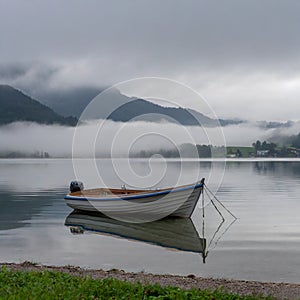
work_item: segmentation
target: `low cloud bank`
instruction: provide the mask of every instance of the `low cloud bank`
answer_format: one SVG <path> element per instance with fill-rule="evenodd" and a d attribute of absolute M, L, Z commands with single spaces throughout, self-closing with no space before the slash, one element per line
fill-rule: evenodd
<path fill-rule="evenodd" d="M 143 150 L 168 149 L 173 149 L 183 143 L 204 144 L 211 144 L 217 146 L 221 146 L 225 145 L 230 146 L 249 146 L 257 140 L 275 140 L 278 144 L 287 136 L 300 133 L 300 123 L 296 123 L 292 126 L 287 128 L 265 129 L 260 129 L 256 123 L 248 123 L 218 128 L 185 127 L 177 124 L 163 123 L 134 122 L 130 123 L 113 122 L 109 120 L 100 120 L 87 123 L 76 128 L 66 127 L 54 125 L 43 125 L 25 122 L 15 123 L 0 127 L 0 138 L 2 142 L 0 145 L 0 153 L 17 152 L 27 154 L 31 154 L 38 151 L 48 152 L 51 157 L 71 157 L 73 152 L 76 157 L 112 156 L 113 157 L 125 156 Z"/>

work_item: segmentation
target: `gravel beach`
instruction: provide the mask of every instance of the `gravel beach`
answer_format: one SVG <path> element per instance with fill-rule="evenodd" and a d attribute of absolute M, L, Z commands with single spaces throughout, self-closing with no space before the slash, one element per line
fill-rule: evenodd
<path fill-rule="evenodd" d="M 47 266 L 34 264 L 30 262 L 19 263 L 21 264 L 9 263 L 0 263 L 0 266 L 5 266 L 12 270 L 18 270 L 27 271 L 31 270 L 40 271 L 45 270 L 65 272 L 75 276 L 89 276 L 95 279 L 101 279 L 111 277 L 121 280 L 132 282 L 137 282 L 153 284 L 159 284 L 162 286 L 176 286 L 185 289 L 193 288 L 214 290 L 220 288 L 222 288 L 228 292 L 243 295 L 256 295 L 261 294 L 265 296 L 270 295 L 277 299 L 300 299 L 300 284 L 282 283 L 262 282 L 224 279 L 200 278 L 193 275 L 184 276 L 168 275 L 159 275 L 144 273 L 130 273 L 119 270 L 113 270 L 107 271 L 101 270 L 85 269 L 77 267 L 65 266 Z"/>

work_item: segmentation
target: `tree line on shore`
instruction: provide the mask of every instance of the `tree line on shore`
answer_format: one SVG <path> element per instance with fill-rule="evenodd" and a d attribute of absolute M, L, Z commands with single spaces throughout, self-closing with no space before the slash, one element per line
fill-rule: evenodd
<path fill-rule="evenodd" d="M 224 155 L 228 157 L 300 157 L 300 133 L 297 135 L 291 136 L 285 139 L 285 141 L 282 145 L 272 142 L 258 140 L 249 147 L 230 146 L 226 147 L 224 146 L 200 145 L 198 144 L 194 145 L 189 143 L 180 145 L 178 148 L 170 149 L 148 150 L 143 150 L 139 152 L 132 153 L 130 157 L 148 158 L 156 154 L 168 158 L 175 158 L 179 157 L 184 158 L 209 158 L 224 157 Z"/>

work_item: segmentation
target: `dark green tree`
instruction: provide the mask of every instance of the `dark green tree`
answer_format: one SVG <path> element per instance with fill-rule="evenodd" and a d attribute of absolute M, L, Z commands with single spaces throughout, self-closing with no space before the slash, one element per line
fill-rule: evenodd
<path fill-rule="evenodd" d="M 242 157 L 243 156 L 241 151 L 239 150 L 241 149 L 237 149 L 236 152 L 236 156 L 238 157 Z"/>
<path fill-rule="evenodd" d="M 299 148 L 300 148 L 300 133 L 297 134 L 299 135 L 294 136 L 292 140 L 292 147 Z"/>
<path fill-rule="evenodd" d="M 256 151 L 261 150 L 261 143 L 258 139 L 256 142 L 251 145 L 254 147 Z"/>

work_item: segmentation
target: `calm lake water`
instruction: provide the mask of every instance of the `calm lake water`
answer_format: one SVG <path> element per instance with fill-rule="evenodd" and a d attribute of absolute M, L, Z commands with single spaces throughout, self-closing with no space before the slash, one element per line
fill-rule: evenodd
<path fill-rule="evenodd" d="M 42 160 L 14 160 L 0 160 L 0 248 L 0 262 L 21 262 L 26 260 L 51 265 L 73 265 L 90 268 L 121 269 L 126 271 L 177 274 L 182 275 L 193 274 L 204 277 L 229 278 L 264 281 L 293 282 L 300 283 L 300 161 L 253 161 L 249 160 L 227 161 L 225 167 L 224 162 L 192 161 L 184 161 L 168 160 L 168 162 L 135 160 L 130 161 L 131 170 L 138 175 L 134 178 L 139 186 L 165 187 L 177 183 L 178 174 L 182 174 L 179 183 L 187 183 L 197 176 L 200 165 L 201 174 L 199 178 L 206 177 L 208 186 L 213 191 L 217 191 L 217 198 L 239 218 L 232 224 L 233 219 L 222 207 L 218 206 L 225 217 L 225 222 L 220 224 L 221 218 L 211 204 L 205 207 L 204 228 L 201 208 L 198 206 L 192 217 L 192 223 L 184 225 L 194 232 L 186 243 L 196 243 L 204 237 L 206 241 L 206 258 L 204 264 L 202 254 L 186 251 L 179 246 L 182 250 L 171 249 L 164 244 L 169 242 L 163 233 L 159 241 L 147 237 L 147 230 L 142 242 L 137 236 L 114 236 L 93 231 L 86 231 L 82 234 L 72 234 L 64 222 L 72 210 L 65 205 L 63 197 L 68 191 L 69 182 L 75 177 L 71 160 L 56 159 Z M 123 183 L 132 184 L 125 179 L 132 175 L 127 169 L 126 163 L 119 160 L 117 164 L 120 172 L 114 174 L 112 162 L 108 160 L 100 160 L 96 162 L 102 177 L 95 176 L 91 170 L 92 162 L 81 159 L 75 168 L 88 188 L 102 184 L 119 188 Z M 177 241 L 182 232 L 179 227 Z M 206 204 L 209 197 L 205 196 Z"/>

